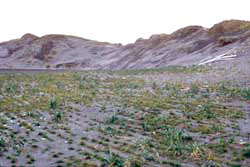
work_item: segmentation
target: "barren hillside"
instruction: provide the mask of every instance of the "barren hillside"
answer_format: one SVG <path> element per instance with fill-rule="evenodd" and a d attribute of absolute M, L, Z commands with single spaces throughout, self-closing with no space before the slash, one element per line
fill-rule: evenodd
<path fill-rule="evenodd" d="M 61 35 L 50 35 L 39 37 L 29 34 L 24 35 L 21 39 L 12 40 L 0 44 L 0 68 L 23 69 L 42 69 L 46 68 L 55 69 L 66 69 L 70 68 L 77 69 L 133 69 L 154 68 L 163 67 L 171 65 L 201 65 L 228 60 L 228 61 L 241 57 L 247 58 L 250 50 L 250 22 L 237 20 L 229 20 L 216 24 L 209 29 L 198 26 L 191 26 L 183 28 L 171 34 L 161 34 L 152 36 L 148 39 L 138 39 L 135 43 L 127 45 L 104 43 L 71 36 Z"/>

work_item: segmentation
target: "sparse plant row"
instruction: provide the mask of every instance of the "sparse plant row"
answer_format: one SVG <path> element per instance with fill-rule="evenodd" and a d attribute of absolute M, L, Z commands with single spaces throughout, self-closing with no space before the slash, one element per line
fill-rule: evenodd
<path fill-rule="evenodd" d="M 56 143 L 58 139 L 67 141 L 68 150 L 73 152 L 77 151 L 76 147 L 87 148 L 91 151 L 82 152 L 82 158 L 77 152 L 76 157 L 63 159 L 58 165 L 65 166 L 69 165 L 74 166 L 93 166 L 97 165 L 108 166 L 163 166 L 167 165 L 174 166 L 184 166 L 192 161 L 194 166 L 226 164 L 242 164 L 249 156 L 249 146 L 247 142 L 238 146 L 239 138 L 246 139 L 246 133 L 242 134 L 236 122 L 246 117 L 242 108 L 230 105 L 230 101 L 236 99 L 244 104 L 248 103 L 249 88 L 244 87 L 240 88 L 232 85 L 224 83 L 204 85 L 197 83 L 188 84 L 184 83 L 168 83 L 148 82 L 137 76 L 146 75 L 152 72 L 140 70 L 130 75 L 125 70 L 124 74 L 104 72 L 54 73 L 49 74 L 39 73 L 30 76 L 22 75 L 8 76 L 8 74 L 0 75 L 0 112 L 4 112 L 5 117 L 0 118 L 0 151 L 10 148 L 14 148 L 15 144 L 6 142 L 6 138 L 10 139 L 11 135 L 5 132 L 14 130 L 11 121 L 20 120 L 16 125 L 23 130 L 16 137 L 17 141 L 22 141 L 21 135 L 31 136 L 37 133 L 37 130 L 43 127 L 40 137 L 49 142 Z M 102 121 L 94 117 L 88 118 L 93 112 L 87 112 L 85 106 L 91 107 L 96 105 L 100 110 L 98 116 L 106 116 Z M 76 140 L 82 132 L 90 134 L 97 133 L 103 136 L 97 139 L 85 139 L 80 141 Z M 37 150 L 43 149 L 35 142 L 31 144 L 20 146 L 31 147 Z M 3 157 L 8 157 L 15 164 L 17 160 L 7 151 Z M 122 109 L 118 112 L 113 112 L 113 108 L 108 108 L 107 105 L 118 106 Z M 166 73 L 185 73 L 186 69 L 178 71 L 166 71 Z M 32 165 L 37 158 L 32 156 L 27 158 Z M 45 120 L 37 111 L 48 116 Z M 109 149 L 118 152 L 109 153 Z M 45 154 L 51 153 L 48 149 Z M 123 153 L 129 156 L 124 158 Z M 103 149 L 98 150 L 99 146 Z M 27 155 L 21 154 L 21 157 Z M 46 123 L 48 127 L 44 127 Z"/>
<path fill-rule="evenodd" d="M 175 129 L 175 124 L 168 124 L 170 123 L 168 118 L 163 118 L 156 115 L 147 115 L 150 116 L 143 119 L 145 123 L 142 123 L 142 126 L 145 131 L 151 131 L 152 135 L 156 137 L 153 145 L 151 143 L 151 149 L 161 150 L 165 150 L 154 154 L 155 156 L 160 154 L 166 156 L 166 154 L 169 155 L 174 154 L 172 155 L 181 154 L 184 156 L 186 153 L 186 156 L 191 154 L 195 158 L 200 157 L 198 158 L 205 159 L 207 155 L 208 157 L 208 152 L 204 150 L 208 149 L 206 145 L 202 145 L 202 144 L 195 146 L 195 143 L 189 145 L 181 146 L 180 143 L 174 143 L 180 141 L 185 138 L 187 139 L 190 137 L 186 136 L 187 137 L 183 136 L 183 132 Z M 112 124 L 119 120 L 117 117 L 119 116 L 113 116 L 107 120 L 109 124 L 112 123 Z M 131 146 L 133 147 L 129 146 L 129 150 L 137 148 L 133 146 Z M 214 129 L 214 131 L 218 132 L 222 131 L 219 129 Z M 163 145 L 157 146 L 157 144 L 155 146 L 155 142 L 156 143 L 159 143 Z M 166 148 L 171 149 L 166 152 L 165 153 Z M 123 147 L 121 148 L 124 150 L 128 150 Z M 167 127 L 166 131 L 160 131 L 165 129 Z M 169 145 L 169 148 L 165 146 L 165 145 Z M 173 152 L 172 154 L 170 150 L 174 151 Z M 166 138 L 164 137 L 160 137 L 162 136 L 166 136 Z M 143 147 L 143 148 L 145 152 L 145 147 Z M 149 150 L 148 154 L 151 154 Z M 213 127 L 216 128 L 218 127 Z M 201 131 L 196 131 L 199 132 Z"/>
<path fill-rule="evenodd" d="M 88 96 L 91 95 L 90 98 L 90 101 L 92 101 L 91 99 L 94 99 L 91 97 L 95 97 L 96 94 L 99 94 L 98 90 L 98 86 L 96 86 L 96 90 L 94 89 L 95 85 L 95 84 L 91 84 L 92 82 L 84 81 L 85 82 L 89 84 L 90 83 L 90 87 L 86 86 L 85 85 L 84 91 L 81 95 L 79 92 L 80 92 L 79 89 L 83 89 L 81 87 L 81 83 L 79 83 L 79 88 L 76 87 L 78 86 L 74 83 L 70 86 L 74 89 L 69 89 L 69 92 L 65 92 L 65 90 L 63 86 L 57 86 L 58 85 L 60 85 L 58 82 L 55 88 L 53 85 L 53 80 L 51 79 L 49 79 L 52 83 L 43 88 L 41 91 L 42 92 L 49 94 L 58 94 L 59 97 L 63 96 L 64 98 L 68 95 L 73 93 L 74 94 L 78 95 L 69 97 L 73 99 L 73 101 L 81 101 L 81 99 L 89 99 L 84 97 L 84 94 Z M 191 87 L 189 93 L 196 94 L 198 94 L 200 89 L 199 86 L 195 85 L 191 85 Z M 172 90 L 178 94 L 178 90 L 180 93 L 180 86 L 175 87 L 173 84 L 170 88 L 168 84 L 167 83 L 168 87 L 165 89 L 169 92 Z M 245 88 L 241 90 L 243 91 L 238 91 L 238 95 L 240 93 L 244 99 L 248 99 L 248 88 Z M 6 89 L 12 92 L 15 91 L 18 86 L 15 82 L 14 85 L 14 86 L 7 87 Z M 157 102 L 159 97 L 153 98 L 155 97 L 150 96 L 150 94 L 148 94 L 142 95 L 137 95 L 139 99 L 140 98 L 144 96 L 148 96 L 151 98 L 157 99 Z M 128 88 L 137 89 L 141 88 L 144 85 L 140 86 L 132 86 L 132 87 L 128 85 Z M 151 102 L 153 103 L 149 104 L 151 107 L 152 105 L 150 104 L 154 104 L 156 105 L 156 108 L 158 105 L 162 105 L 165 103 L 159 102 L 162 104 L 157 104 L 156 100 L 155 99 L 155 103 Z M 114 88 L 112 87 L 108 87 L 105 89 L 109 89 L 111 90 Z M 124 97 L 127 92 L 126 91 L 124 92 L 123 90 L 123 95 Z M 137 93 L 141 94 L 144 92 L 137 92 Z M 62 79 L 61 76 L 58 79 Z M 96 83 L 96 81 L 92 81 L 94 82 L 93 83 Z M 144 99 L 140 101 L 145 101 Z M 168 108 L 168 106 L 164 107 L 167 108 Z M 57 78 L 55 78 L 56 81 Z M 178 97 L 177 95 L 176 99 Z M 75 92 L 72 91 L 74 90 Z M 27 94 L 29 93 L 28 91 Z"/>
<path fill-rule="evenodd" d="M 204 73 L 210 71 L 208 70 L 212 70 L 208 67 L 198 66 L 167 66 L 169 67 L 161 68 L 157 68 L 159 69 L 154 68 L 150 69 L 136 70 L 122 70 L 115 72 L 115 74 L 122 75 L 140 75 L 156 73 L 156 74 L 159 73 L 165 72 L 174 73 Z"/>

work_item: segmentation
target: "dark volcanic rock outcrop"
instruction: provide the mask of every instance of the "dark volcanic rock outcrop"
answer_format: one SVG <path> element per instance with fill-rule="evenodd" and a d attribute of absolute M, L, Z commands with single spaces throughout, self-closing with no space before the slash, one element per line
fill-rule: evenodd
<path fill-rule="evenodd" d="M 48 35 L 40 38 L 30 34 L 25 34 L 22 38 L 6 42 L 0 44 L 0 68 L 61 68 L 92 69 L 136 69 L 162 67 L 170 65 L 199 65 L 221 61 L 230 60 L 240 57 L 249 55 L 250 45 L 250 22 L 237 20 L 229 20 L 214 25 L 212 28 L 208 29 L 198 26 L 191 26 L 183 28 L 169 35 L 165 34 L 154 35 L 147 39 L 138 39 L 135 43 L 126 45 L 114 44 L 99 42 L 71 36 L 61 35 Z"/>

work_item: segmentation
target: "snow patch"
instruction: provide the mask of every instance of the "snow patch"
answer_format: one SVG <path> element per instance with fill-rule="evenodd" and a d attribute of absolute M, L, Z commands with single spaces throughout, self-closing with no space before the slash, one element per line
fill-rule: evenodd
<path fill-rule="evenodd" d="M 229 52 L 219 55 L 215 56 L 217 57 L 212 58 L 208 58 L 201 60 L 199 64 L 197 65 L 203 65 L 217 61 L 223 61 L 232 60 L 237 57 L 237 53 L 236 55 L 235 51 L 230 50 Z"/>

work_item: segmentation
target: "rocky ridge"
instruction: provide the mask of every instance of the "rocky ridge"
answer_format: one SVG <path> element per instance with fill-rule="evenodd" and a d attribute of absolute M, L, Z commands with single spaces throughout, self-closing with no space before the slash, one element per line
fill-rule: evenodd
<path fill-rule="evenodd" d="M 128 69 L 133 69 L 154 68 L 165 67 L 171 65 L 201 65 L 224 61 L 230 61 L 239 57 L 248 57 L 250 50 L 250 22 L 237 20 L 228 20 L 214 25 L 213 27 L 209 29 L 198 26 L 191 26 L 180 29 L 170 34 L 164 34 L 154 35 L 147 39 L 139 39 L 134 43 L 126 45 L 105 43 L 72 36 L 62 35 L 48 35 L 40 37 L 30 34 L 25 34 L 22 38 L 5 42 L 0 44 L 0 68 L 11 69 L 44 69 L 48 68 L 53 69 L 107 69 L 111 70 Z"/>

